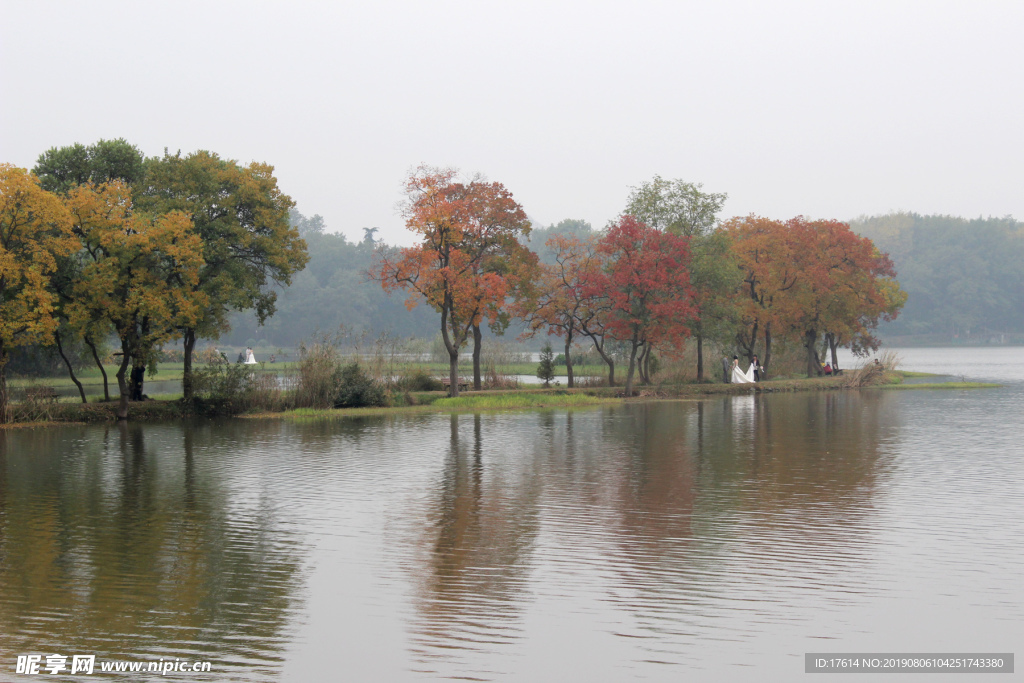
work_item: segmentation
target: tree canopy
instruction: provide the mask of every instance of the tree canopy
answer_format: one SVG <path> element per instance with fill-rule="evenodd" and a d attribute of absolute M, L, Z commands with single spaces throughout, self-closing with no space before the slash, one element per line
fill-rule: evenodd
<path fill-rule="evenodd" d="M 454 396 L 458 393 L 458 353 L 470 335 L 485 317 L 495 320 L 502 302 L 510 295 L 513 284 L 509 271 L 494 267 L 497 262 L 509 258 L 522 249 L 518 239 L 530 232 L 530 224 L 522 208 L 503 185 L 477 178 L 467 182 L 457 181 L 457 170 L 420 167 L 407 179 L 405 212 L 407 228 L 419 236 L 420 244 L 404 249 L 379 251 L 380 258 L 372 274 L 386 290 L 402 289 L 410 293 L 406 305 L 411 309 L 424 300 L 441 315 L 441 334 L 449 356 L 451 390 Z"/>
<path fill-rule="evenodd" d="M 253 309 L 261 323 L 274 313 L 277 294 L 273 284 L 289 285 L 294 274 L 304 267 L 308 260 L 306 245 L 289 221 L 289 212 L 295 204 L 278 187 L 272 166 L 256 162 L 243 166 L 207 151 L 199 151 L 186 156 L 165 154 L 162 158 L 147 160 L 145 182 L 137 202 L 140 210 L 156 214 L 179 210 L 189 217 L 200 240 L 203 263 L 193 287 L 209 301 L 195 322 L 184 326 L 185 374 L 184 383 L 186 398 L 191 397 L 191 364 L 195 344 L 198 337 L 215 337 L 227 329 L 229 310 Z"/>
<path fill-rule="evenodd" d="M 52 148 L 41 154 L 33 171 L 40 179 L 42 187 L 48 191 L 66 195 L 74 187 L 88 183 L 100 184 L 114 180 L 120 180 L 132 186 L 140 182 L 144 174 L 144 156 L 139 149 L 122 138 L 112 140 L 101 140 L 92 145 L 86 146 L 79 143 L 59 148 Z"/>
<path fill-rule="evenodd" d="M 57 302 L 55 294 L 49 286 L 48 277 L 56 268 L 56 258 L 72 253 L 76 248 L 69 217 L 59 198 L 41 189 L 38 178 L 9 164 L 0 164 L 0 420 L 8 421 L 8 402 L 5 367 L 10 349 L 15 346 L 33 343 L 47 343 L 59 324 L 53 313 Z"/>

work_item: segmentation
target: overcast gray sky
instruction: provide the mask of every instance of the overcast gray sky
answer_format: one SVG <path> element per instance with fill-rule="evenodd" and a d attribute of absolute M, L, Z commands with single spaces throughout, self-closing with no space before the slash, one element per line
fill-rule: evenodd
<path fill-rule="evenodd" d="M 630 187 L 657 175 L 704 183 L 705 190 L 729 193 L 725 215 L 852 217 L 901 209 L 927 213 L 1024 217 L 1024 2 L 550 2 L 103 2 L 32 2 L 0 0 L 0 160 L 29 168 L 47 148 L 122 136 L 150 155 L 207 148 L 234 160 L 272 162 L 281 185 L 305 214 L 322 213 L 329 228 L 358 240 L 363 226 L 380 226 L 387 242 L 408 241 L 396 207 L 407 171 L 421 163 L 452 166 L 505 183 L 533 218 L 542 224 L 583 217 L 599 228 L 621 211 Z"/>

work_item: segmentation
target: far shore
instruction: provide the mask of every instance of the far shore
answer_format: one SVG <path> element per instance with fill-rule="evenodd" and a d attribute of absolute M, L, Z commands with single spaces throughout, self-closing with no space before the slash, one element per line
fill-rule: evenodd
<path fill-rule="evenodd" d="M 850 387 L 845 376 L 774 380 L 748 384 L 701 383 L 637 386 L 633 397 L 623 397 L 621 387 L 593 387 L 569 388 L 556 385 L 546 388 L 541 385 L 526 388 L 503 390 L 464 391 L 457 397 L 449 397 L 446 392 L 407 392 L 397 395 L 394 405 L 386 407 L 323 409 L 298 408 L 277 412 L 244 413 L 226 418 L 307 420 L 393 414 L 478 412 L 554 408 L 583 408 L 627 402 L 681 400 L 692 401 L 714 396 L 837 390 L 955 390 L 1000 388 L 1001 384 L 959 381 L 905 383 L 908 378 L 920 379 L 941 376 L 922 372 L 894 371 L 885 374 L 881 382 L 870 386 Z M 104 422 L 116 422 L 116 401 L 87 403 L 55 402 L 41 421 L 7 423 L 0 428 L 20 428 Z M 129 422 L 163 422 L 190 419 L 213 419 L 193 413 L 182 401 L 179 394 L 130 404 Z"/>

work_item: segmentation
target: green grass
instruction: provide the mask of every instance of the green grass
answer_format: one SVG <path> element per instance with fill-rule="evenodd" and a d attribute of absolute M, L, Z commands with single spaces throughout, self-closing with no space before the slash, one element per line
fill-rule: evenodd
<path fill-rule="evenodd" d="M 417 404 L 386 407 L 343 409 L 319 409 L 301 408 L 279 413 L 248 415 L 242 417 L 278 417 L 301 420 L 404 413 L 437 412 L 464 412 L 513 410 L 543 408 L 566 408 L 587 407 L 618 402 L 618 399 L 601 397 L 587 394 L 556 391 L 551 393 L 529 392 L 514 392 L 467 395 L 454 398 L 417 395 Z"/>
<path fill-rule="evenodd" d="M 913 371 L 895 371 L 896 373 L 904 378 L 915 378 L 932 377 L 941 376 L 934 373 L 919 372 Z"/>
<path fill-rule="evenodd" d="M 500 410 L 545 407 L 569 407 L 586 406 L 607 403 L 613 399 L 603 398 L 587 394 L 558 392 L 550 393 L 515 393 L 492 394 L 471 396 L 461 396 L 454 398 L 442 398 L 435 401 L 430 405 L 445 410 Z"/>
<path fill-rule="evenodd" d="M 905 389 L 909 390 L 926 389 L 980 389 L 1001 388 L 1003 385 L 996 383 L 972 382 L 943 382 L 939 383 L 888 384 L 880 385 L 874 388 L 891 389 Z"/>

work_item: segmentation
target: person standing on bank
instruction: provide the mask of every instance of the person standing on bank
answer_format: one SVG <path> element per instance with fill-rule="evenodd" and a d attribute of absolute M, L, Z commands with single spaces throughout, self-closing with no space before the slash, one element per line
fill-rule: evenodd
<path fill-rule="evenodd" d="M 754 383 L 753 367 L 753 363 L 745 373 L 739 366 L 738 356 L 734 356 L 731 375 L 731 383 Z"/>
<path fill-rule="evenodd" d="M 762 381 L 763 377 L 764 370 L 759 362 L 758 357 L 755 353 L 752 358 L 752 364 L 754 380 L 756 382 Z"/>

